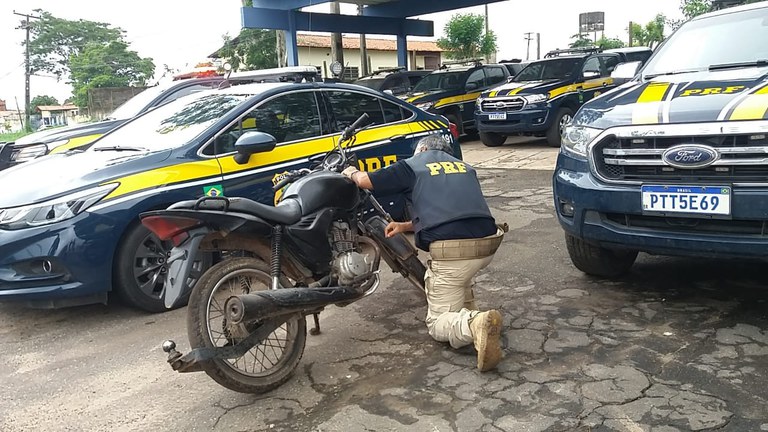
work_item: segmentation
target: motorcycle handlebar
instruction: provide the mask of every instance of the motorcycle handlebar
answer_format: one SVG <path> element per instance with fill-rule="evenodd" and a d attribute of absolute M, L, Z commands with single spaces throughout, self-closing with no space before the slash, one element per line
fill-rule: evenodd
<path fill-rule="evenodd" d="M 363 113 L 358 119 L 344 130 L 341 137 L 342 141 L 348 140 L 357 130 L 369 124 L 370 120 L 368 113 Z"/>
<path fill-rule="evenodd" d="M 273 192 L 276 192 L 281 189 L 287 185 L 293 180 L 293 176 L 286 176 L 286 177 L 272 187 Z"/>

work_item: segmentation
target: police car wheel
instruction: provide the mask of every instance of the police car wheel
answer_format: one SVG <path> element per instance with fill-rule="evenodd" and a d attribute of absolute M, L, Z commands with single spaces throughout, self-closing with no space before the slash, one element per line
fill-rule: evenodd
<path fill-rule="evenodd" d="M 480 139 L 485 146 L 492 147 L 497 147 L 503 145 L 506 141 L 506 136 L 496 133 L 490 133 L 479 132 Z"/>
<path fill-rule="evenodd" d="M 168 242 L 163 242 L 142 225 L 137 223 L 129 228 L 119 244 L 114 265 L 113 278 L 113 289 L 122 302 L 134 307 L 150 312 L 162 312 L 167 310 L 162 297 L 163 287 L 167 270 L 167 254 L 173 246 Z M 201 277 L 203 272 L 211 265 L 211 254 L 201 254 L 193 265 L 190 277 L 193 285 Z M 180 307 L 187 304 L 186 298 L 176 306 Z"/>
<path fill-rule="evenodd" d="M 558 109 L 557 114 L 549 128 L 546 135 L 548 144 L 553 147 L 560 147 L 561 143 L 561 137 L 564 126 L 572 120 L 574 113 L 572 109 L 565 107 Z"/>
<path fill-rule="evenodd" d="M 572 262 L 576 268 L 585 273 L 594 276 L 609 278 L 614 278 L 622 275 L 629 271 L 636 259 L 638 252 L 629 250 L 616 250 L 604 248 L 587 242 L 579 238 L 566 234 L 566 244 L 568 252 Z"/>

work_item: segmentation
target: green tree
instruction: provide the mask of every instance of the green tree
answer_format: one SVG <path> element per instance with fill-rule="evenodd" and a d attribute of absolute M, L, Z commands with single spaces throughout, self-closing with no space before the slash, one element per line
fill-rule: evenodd
<path fill-rule="evenodd" d="M 575 35 L 571 36 L 572 41 L 569 45 L 570 48 L 580 48 L 591 47 L 596 44 L 590 39 L 588 34 L 585 33 L 575 34 Z"/>
<path fill-rule="evenodd" d="M 33 97 L 30 103 L 30 114 L 34 114 L 36 111 L 38 106 L 52 105 L 54 106 L 59 105 L 58 101 L 55 97 L 46 95 L 41 95 Z"/>
<path fill-rule="evenodd" d="M 81 107 L 88 106 L 88 91 L 93 88 L 110 87 L 143 86 L 153 75 L 155 66 L 151 58 L 142 58 L 134 51 L 128 50 L 128 45 L 121 41 L 113 41 L 105 45 L 97 44 L 90 44 L 85 47 L 80 54 L 74 55 L 70 58 L 70 76 L 74 90 L 74 103 Z"/>
<path fill-rule="evenodd" d="M 646 46 L 653 48 L 665 39 L 665 26 L 667 21 L 664 15 L 658 14 L 652 21 L 643 26 L 634 22 L 630 30 L 632 37 L 633 45 L 638 46 Z"/>
<path fill-rule="evenodd" d="M 603 36 L 598 40 L 596 45 L 600 48 L 604 50 L 611 49 L 621 48 L 625 47 L 625 43 L 621 40 L 617 38 L 607 38 Z"/>
<path fill-rule="evenodd" d="M 124 33 L 122 29 L 113 27 L 105 23 L 83 20 L 68 20 L 55 17 L 48 12 L 39 9 L 35 10 L 42 19 L 30 21 L 30 66 L 33 72 L 43 72 L 53 74 L 59 79 L 69 71 L 69 62 L 71 57 L 80 54 L 90 44 L 106 44 L 113 41 L 122 40 Z"/>
<path fill-rule="evenodd" d="M 253 70 L 269 68 L 273 68 L 278 66 L 278 60 L 276 47 L 277 41 L 276 31 L 259 29 L 243 29 L 237 37 L 233 39 L 226 35 L 223 37 L 224 41 L 224 46 L 219 50 L 217 54 L 228 62 L 232 66 L 233 70 Z"/>
<path fill-rule="evenodd" d="M 485 32 L 485 19 L 483 15 L 471 14 L 454 14 L 444 28 L 444 36 L 438 39 L 437 43 L 438 47 L 446 51 L 446 57 L 454 59 L 470 59 L 480 57 L 487 57 L 493 54 L 497 50 L 496 35 L 491 31 Z"/>

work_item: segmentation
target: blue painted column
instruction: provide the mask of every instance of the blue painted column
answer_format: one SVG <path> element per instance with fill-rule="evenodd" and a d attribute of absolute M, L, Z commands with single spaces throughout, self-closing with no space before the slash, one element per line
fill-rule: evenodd
<path fill-rule="evenodd" d="M 287 60 L 287 66 L 299 66 L 297 39 L 297 34 L 296 17 L 294 11 L 288 11 L 288 30 L 285 31 L 285 36 Z"/>
<path fill-rule="evenodd" d="M 408 67 L 408 60 L 407 39 L 406 35 L 401 31 L 397 36 L 397 51 L 398 67 Z"/>

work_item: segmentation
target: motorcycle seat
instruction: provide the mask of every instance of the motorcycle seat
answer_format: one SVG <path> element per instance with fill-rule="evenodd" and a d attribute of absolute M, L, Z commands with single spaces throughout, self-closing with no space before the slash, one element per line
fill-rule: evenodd
<path fill-rule="evenodd" d="M 212 200 L 196 201 L 192 200 L 179 202 L 168 208 L 171 209 L 192 209 L 196 208 L 200 210 L 216 210 L 243 213 L 259 217 L 269 222 L 282 225 L 291 225 L 299 221 L 301 217 L 301 209 L 299 204 L 296 200 L 290 199 L 284 200 L 276 206 L 269 206 L 246 198 L 236 197 Z"/>

